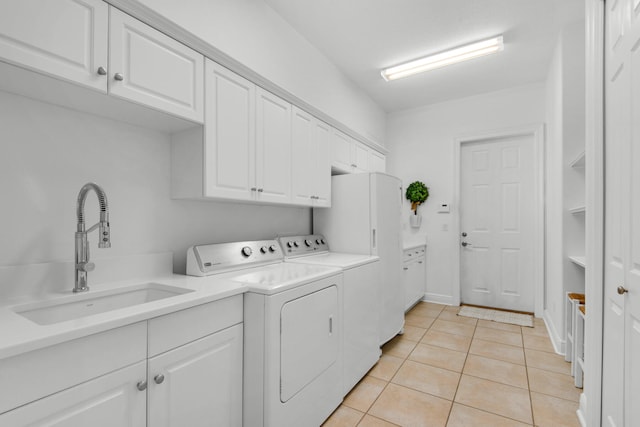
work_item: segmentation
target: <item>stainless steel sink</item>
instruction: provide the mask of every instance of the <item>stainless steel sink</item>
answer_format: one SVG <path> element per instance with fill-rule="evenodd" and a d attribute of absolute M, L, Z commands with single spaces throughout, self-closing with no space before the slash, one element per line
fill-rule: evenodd
<path fill-rule="evenodd" d="M 95 292 L 91 292 L 81 295 L 75 295 L 54 301 L 32 303 L 14 307 L 14 312 L 40 325 L 48 325 L 81 318 L 118 309 L 139 305 L 184 294 L 193 290 L 155 283 L 146 283 L 117 289 Z"/>

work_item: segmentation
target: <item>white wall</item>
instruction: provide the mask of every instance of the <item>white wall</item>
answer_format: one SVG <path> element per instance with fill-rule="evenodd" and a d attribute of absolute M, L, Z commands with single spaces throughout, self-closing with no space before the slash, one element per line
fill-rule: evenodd
<path fill-rule="evenodd" d="M 2 199 L 0 214 L 0 266 L 73 260 L 74 234 L 76 227 L 76 197 L 81 186 L 90 180 L 102 185 L 108 196 L 113 246 L 109 249 L 97 249 L 95 232 L 90 237 L 91 259 L 173 251 L 175 272 L 184 272 L 186 248 L 191 244 L 271 238 L 280 233 L 302 234 L 311 231 L 311 214 L 308 208 L 262 206 L 232 203 L 179 201 L 170 199 L 170 135 L 0 92 L 0 128 L 2 132 L 0 147 L 0 192 Z M 97 201 L 92 193 L 86 204 L 87 224 L 92 225 L 97 220 Z"/>
<path fill-rule="evenodd" d="M 352 82 L 347 79 L 326 57 L 261 0 L 136 0 L 176 23 L 265 78 L 327 114 L 357 132 L 381 145 L 385 145 L 385 112 Z"/>
<path fill-rule="evenodd" d="M 440 202 L 452 203 L 453 193 L 454 140 L 459 136 L 479 132 L 497 130 L 517 126 L 543 123 L 545 119 L 544 84 L 535 84 L 390 114 L 387 123 L 387 145 L 390 150 L 387 160 L 387 170 L 402 179 L 405 186 L 416 180 L 422 181 L 430 188 L 430 198 L 418 209 L 424 218 L 420 229 L 409 228 L 410 203 L 405 200 L 403 219 L 405 239 L 414 241 L 427 238 L 427 298 L 443 302 L 452 302 L 453 291 L 454 257 L 458 249 L 458 237 L 451 232 L 453 214 L 457 215 L 457 207 L 452 205 L 451 214 L 440 214 L 435 211 Z"/>

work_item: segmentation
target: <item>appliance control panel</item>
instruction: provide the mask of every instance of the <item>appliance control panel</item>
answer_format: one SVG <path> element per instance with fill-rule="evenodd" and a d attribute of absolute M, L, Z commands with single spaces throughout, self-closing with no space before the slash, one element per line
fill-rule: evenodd
<path fill-rule="evenodd" d="M 250 241 L 212 244 L 198 245 L 190 247 L 187 251 L 187 275 L 196 276 L 206 276 L 227 271 L 243 268 L 248 268 L 270 263 L 281 262 L 284 258 L 282 250 L 280 246 L 276 240 L 264 240 L 260 241 Z"/>
<path fill-rule="evenodd" d="M 324 236 L 318 234 L 304 235 L 295 236 L 277 237 L 285 257 L 292 257 L 308 255 L 329 251 L 329 246 Z"/>

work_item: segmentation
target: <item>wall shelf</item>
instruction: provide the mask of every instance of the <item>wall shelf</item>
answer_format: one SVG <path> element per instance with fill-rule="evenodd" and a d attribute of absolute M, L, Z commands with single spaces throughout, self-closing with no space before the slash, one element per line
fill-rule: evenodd
<path fill-rule="evenodd" d="M 586 154 L 584 150 L 583 152 L 574 159 L 569 165 L 573 168 L 584 168 L 585 166 L 585 160 Z"/>
<path fill-rule="evenodd" d="M 586 267 L 586 258 L 583 256 L 569 256 L 570 261 L 577 265 L 584 268 Z"/>
<path fill-rule="evenodd" d="M 579 206 L 569 209 L 569 212 L 574 215 L 584 214 L 586 210 L 586 207 L 584 206 Z"/>

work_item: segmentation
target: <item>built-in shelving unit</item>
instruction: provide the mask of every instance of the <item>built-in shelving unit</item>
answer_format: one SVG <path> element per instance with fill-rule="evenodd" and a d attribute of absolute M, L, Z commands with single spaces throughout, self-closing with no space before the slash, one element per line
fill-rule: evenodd
<path fill-rule="evenodd" d="M 585 166 L 585 160 L 586 156 L 585 151 L 584 151 L 580 153 L 580 155 L 575 158 L 569 165 L 573 168 L 584 168 Z"/>
<path fill-rule="evenodd" d="M 578 206 L 571 209 L 569 209 L 569 212 L 574 215 L 583 214 L 584 214 L 586 210 L 585 206 Z"/>
<path fill-rule="evenodd" d="M 570 261 L 577 265 L 584 268 L 586 267 L 586 258 L 583 256 L 569 256 Z"/>

